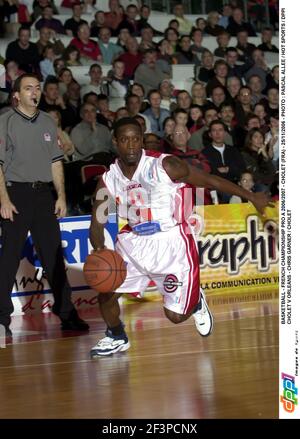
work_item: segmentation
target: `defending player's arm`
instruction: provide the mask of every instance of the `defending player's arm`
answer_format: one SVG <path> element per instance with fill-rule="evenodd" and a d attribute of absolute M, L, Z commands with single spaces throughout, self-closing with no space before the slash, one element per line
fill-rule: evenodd
<path fill-rule="evenodd" d="M 108 218 L 108 208 L 111 198 L 105 185 L 102 178 L 100 178 L 97 185 L 94 196 L 94 200 L 93 205 L 91 223 L 89 233 L 90 240 L 94 250 L 99 250 L 104 248 L 104 228 Z"/>
<path fill-rule="evenodd" d="M 263 213 L 265 207 L 272 206 L 268 196 L 264 192 L 255 193 L 248 191 L 237 185 L 223 178 L 207 173 L 187 164 L 187 163 L 173 156 L 168 156 L 163 159 L 163 165 L 165 170 L 171 179 L 187 183 L 197 187 L 204 187 L 210 189 L 212 189 L 229 194 L 238 196 L 251 201 L 258 211 L 258 212 Z"/>

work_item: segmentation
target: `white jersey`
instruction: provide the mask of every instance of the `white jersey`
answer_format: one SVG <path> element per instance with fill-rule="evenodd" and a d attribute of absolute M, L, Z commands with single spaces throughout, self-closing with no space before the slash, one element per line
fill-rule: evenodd
<path fill-rule="evenodd" d="M 126 177 L 121 170 L 117 160 L 103 176 L 103 180 L 112 197 L 116 200 L 119 217 L 126 219 L 130 228 L 136 233 L 142 235 L 149 235 L 161 231 L 168 231 L 173 227 L 184 222 L 191 212 L 192 200 L 192 196 L 190 188 L 184 183 L 172 181 L 163 167 L 162 162 L 166 154 L 155 153 L 143 150 L 141 158 L 137 168 L 131 180 Z M 190 206 L 186 210 L 186 204 Z"/>

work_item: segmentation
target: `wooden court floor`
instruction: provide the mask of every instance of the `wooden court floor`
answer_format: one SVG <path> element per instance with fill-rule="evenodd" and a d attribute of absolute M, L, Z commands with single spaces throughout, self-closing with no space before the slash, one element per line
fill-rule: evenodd
<path fill-rule="evenodd" d="M 123 305 L 124 320 L 132 346 L 127 352 L 104 358 L 91 360 L 88 352 L 103 333 L 104 324 L 97 311 L 88 311 L 82 316 L 89 321 L 92 330 L 87 334 L 61 334 L 57 318 L 51 315 L 41 315 L 33 317 L 15 317 L 12 326 L 15 334 L 13 343 L 0 350 L 0 418 L 78 418 L 133 419 L 138 418 L 179 419 L 278 418 L 278 306 L 276 300 L 258 300 L 242 303 L 225 304 L 221 301 L 215 303 L 207 297 L 215 318 L 214 333 L 205 339 L 197 333 L 192 319 L 180 325 L 173 325 L 164 318 L 161 302 L 146 302 Z"/>

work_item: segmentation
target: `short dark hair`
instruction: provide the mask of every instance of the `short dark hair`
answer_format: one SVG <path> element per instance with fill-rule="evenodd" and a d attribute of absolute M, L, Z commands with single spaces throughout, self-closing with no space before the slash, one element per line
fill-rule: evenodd
<path fill-rule="evenodd" d="M 28 78 L 33 78 L 37 80 L 40 84 L 40 80 L 38 76 L 39 75 L 37 75 L 33 73 L 25 73 L 21 75 L 15 80 L 13 88 L 13 92 L 20 92 L 21 87 L 21 83 L 23 79 Z"/>
<path fill-rule="evenodd" d="M 113 130 L 113 134 L 116 138 L 118 132 L 123 126 L 130 125 L 137 127 L 140 132 L 141 136 L 142 134 L 142 130 L 140 125 L 138 121 L 135 119 L 131 117 L 126 117 L 119 119 L 114 125 Z"/>
<path fill-rule="evenodd" d="M 219 119 L 215 120 L 214 120 L 210 123 L 209 127 L 209 131 L 210 133 L 214 125 L 222 125 L 225 131 L 227 131 L 226 125 Z"/>

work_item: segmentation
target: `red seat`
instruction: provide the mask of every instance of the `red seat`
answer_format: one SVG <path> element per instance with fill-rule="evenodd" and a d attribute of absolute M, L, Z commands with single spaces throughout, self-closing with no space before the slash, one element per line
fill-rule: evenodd
<path fill-rule="evenodd" d="M 94 164 L 90 164 L 82 166 L 81 170 L 81 174 L 82 182 L 85 183 L 89 180 L 94 177 L 98 177 L 102 175 L 103 173 L 107 171 L 107 170 L 106 166 L 102 165 Z"/>

